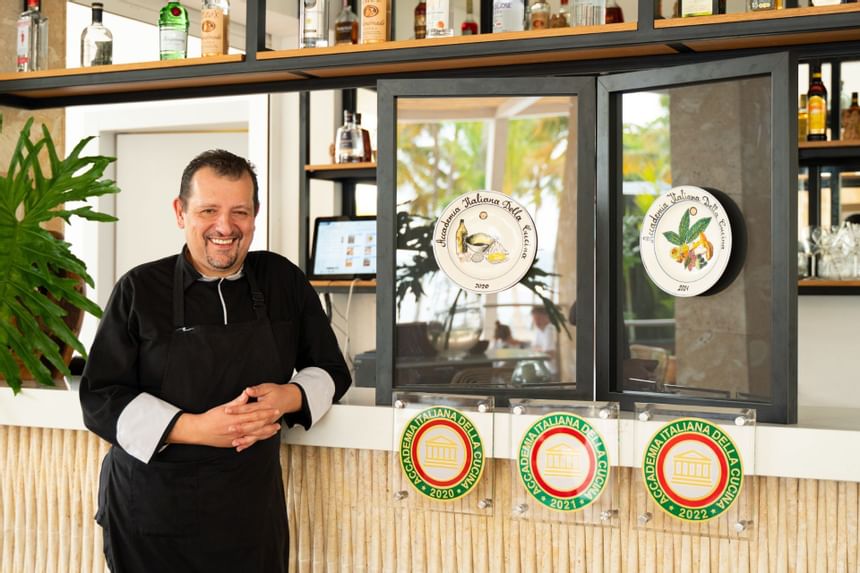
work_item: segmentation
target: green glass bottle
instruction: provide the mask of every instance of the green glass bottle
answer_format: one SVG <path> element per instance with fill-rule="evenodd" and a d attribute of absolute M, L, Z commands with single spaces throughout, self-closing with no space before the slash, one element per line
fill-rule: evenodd
<path fill-rule="evenodd" d="M 187 56 L 187 37 L 189 26 L 189 20 L 186 8 L 178 1 L 169 1 L 161 10 L 158 24 L 159 30 L 160 60 L 182 59 Z"/>

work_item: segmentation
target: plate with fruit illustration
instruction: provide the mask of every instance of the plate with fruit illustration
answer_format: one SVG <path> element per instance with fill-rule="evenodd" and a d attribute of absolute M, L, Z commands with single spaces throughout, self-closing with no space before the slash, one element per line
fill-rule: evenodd
<path fill-rule="evenodd" d="M 512 198 L 500 192 L 489 190 L 478 190 L 461 195 L 446 206 L 436 223 L 433 236 L 434 255 L 441 270 L 460 287 L 473 292 L 486 293 L 498 292 L 512 287 L 518 283 L 531 267 L 537 252 L 537 235 L 532 217 L 524 207 Z"/>
<path fill-rule="evenodd" d="M 728 266 L 732 248 L 732 232 L 729 217 L 724 206 L 714 194 L 699 187 L 686 185 L 673 188 L 656 199 L 644 217 L 640 234 L 640 256 L 648 276 L 662 290 L 677 297 L 691 297 L 705 293 L 719 281 Z"/>

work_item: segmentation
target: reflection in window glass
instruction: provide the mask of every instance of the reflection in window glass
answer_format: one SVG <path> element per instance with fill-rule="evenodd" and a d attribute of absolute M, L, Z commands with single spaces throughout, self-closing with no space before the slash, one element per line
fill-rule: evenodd
<path fill-rule="evenodd" d="M 574 327 L 566 322 L 575 296 L 576 239 L 575 146 L 569 128 L 571 115 L 575 113 L 575 101 L 568 97 L 475 97 L 477 98 L 398 99 L 397 152 L 397 181 L 398 241 L 396 291 L 397 314 L 395 387 L 431 384 L 468 384 L 470 388 L 538 387 L 543 384 L 573 383 L 575 368 Z M 538 239 L 537 258 L 527 275 L 515 287 L 493 294 L 478 294 L 461 288 L 439 269 L 433 254 L 432 233 L 437 218 L 459 195 L 480 190 L 496 190 L 516 200 L 533 218 Z"/>
<path fill-rule="evenodd" d="M 771 184 L 770 85 L 765 77 L 667 89 L 661 92 L 623 94 L 623 118 L 622 195 L 620 205 L 622 287 L 616 298 L 616 308 L 622 309 L 617 337 L 619 390 L 627 392 L 661 392 L 688 396 L 764 401 L 770 397 L 771 295 Z M 733 229 L 733 260 L 726 275 L 735 277 L 704 295 L 686 298 L 669 295 L 657 287 L 644 270 L 639 251 L 639 235 L 646 212 L 657 197 L 677 185 L 694 185 L 720 192 L 743 212 L 743 228 Z M 742 268 L 731 272 L 745 246 Z"/>

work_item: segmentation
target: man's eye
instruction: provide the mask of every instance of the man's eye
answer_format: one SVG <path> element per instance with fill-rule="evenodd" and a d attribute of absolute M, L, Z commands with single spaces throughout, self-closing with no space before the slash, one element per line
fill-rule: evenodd
<path fill-rule="evenodd" d="M 204 214 L 211 214 L 215 213 L 215 209 L 205 209 L 201 212 Z"/>

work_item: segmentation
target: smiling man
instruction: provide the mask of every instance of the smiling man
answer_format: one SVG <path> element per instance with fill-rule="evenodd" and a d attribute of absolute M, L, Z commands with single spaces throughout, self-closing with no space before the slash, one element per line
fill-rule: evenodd
<path fill-rule="evenodd" d="M 281 422 L 311 427 L 351 385 L 349 373 L 316 294 L 300 270 L 283 257 L 269 252 L 249 252 L 259 208 L 257 179 L 251 165 L 244 159 L 222 150 L 201 153 L 186 168 L 173 206 L 178 226 L 184 230 L 186 244 L 182 253 L 134 268 L 118 281 L 102 319 L 81 382 L 80 393 L 86 427 L 113 444 L 101 467 L 97 521 L 103 527 L 105 556 L 113 573 L 163 571 L 204 572 L 234 571 L 287 572 L 288 531 L 279 454 Z"/>

